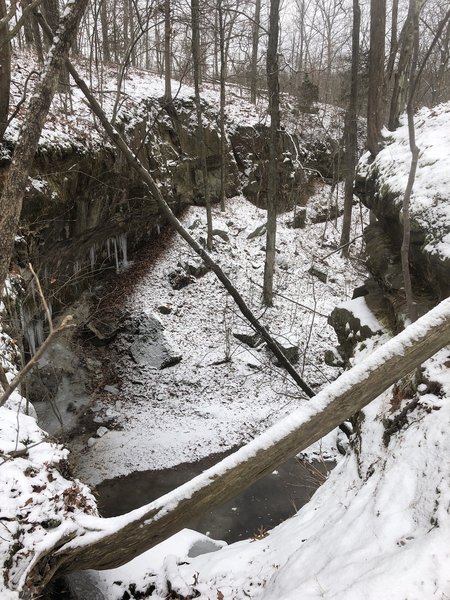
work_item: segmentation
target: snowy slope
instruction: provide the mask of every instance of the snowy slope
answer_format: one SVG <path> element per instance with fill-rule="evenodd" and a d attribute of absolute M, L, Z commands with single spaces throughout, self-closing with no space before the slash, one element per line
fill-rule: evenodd
<path fill-rule="evenodd" d="M 119 340 L 117 354 L 118 395 L 101 394 L 93 407 L 98 423 L 114 418 L 116 427 L 98 439 L 77 439 L 71 447 L 76 461 L 79 475 L 91 483 L 141 470 L 159 469 L 197 460 L 215 452 L 221 452 L 251 439 L 304 401 L 304 394 L 274 362 L 269 352 L 262 346 L 251 348 L 234 337 L 234 333 L 252 333 L 242 316 L 211 272 L 181 290 L 172 289 L 168 276 L 180 262 L 195 261 L 190 250 L 180 238 L 173 238 L 167 246 L 160 250 L 158 258 L 145 274 L 124 306 L 137 320 L 141 314 L 157 314 L 165 328 L 165 334 L 181 353 L 181 362 L 164 370 L 147 369 L 130 359 L 128 344 Z M 340 374 L 340 368 L 324 365 L 324 350 L 331 350 L 337 343 L 333 329 L 327 324 L 327 317 L 339 301 L 347 300 L 364 275 L 357 262 L 346 261 L 336 252 L 322 261 L 338 244 L 341 219 L 335 225 L 309 223 L 304 231 L 286 226 L 294 214 L 287 213 L 279 217 L 275 307 L 266 310 L 261 301 L 265 236 L 247 239 L 256 228 L 265 222 L 265 213 L 239 196 L 228 202 L 225 214 L 214 208 L 213 226 L 228 233 L 229 242 L 216 236 L 213 254 L 249 305 L 282 343 L 291 342 L 299 346 L 300 358 L 296 366 L 307 382 L 317 391 Z M 205 216 L 203 208 L 191 207 L 183 218 L 197 239 L 205 235 Z M 313 450 L 323 458 L 335 456 L 336 435 L 331 435 Z M 328 186 L 318 186 L 317 194 L 311 201 L 311 213 L 316 203 L 327 202 Z M 326 284 L 308 272 L 313 265 L 328 277 Z M 171 314 L 159 314 L 157 308 L 162 305 L 171 305 Z M 362 215 L 355 213 L 354 218 L 355 231 L 360 231 Z"/>

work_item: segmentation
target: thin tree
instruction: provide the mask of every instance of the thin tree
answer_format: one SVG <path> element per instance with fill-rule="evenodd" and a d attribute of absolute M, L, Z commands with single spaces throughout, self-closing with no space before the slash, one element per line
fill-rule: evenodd
<path fill-rule="evenodd" d="M 401 249 L 401 256 L 402 270 L 407 307 L 409 319 L 413 322 L 417 319 L 417 309 L 414 299 L 410 268 L 410 202 L 418 165 L 420 150 L 417 146 L 414 119 L 414 109 L 415 95 L 418 84 L 426 64 L 438 40 L 450 19 L 450 8 L 439 24 L 433 40 L 427 51 L 418 71 L 417 67 L 419 47 L 419 16 L 423 3 L 419 0 L 410 0 L 409 13 L 412 26 L 409 31 L 412 38 L 410 44 L 412 51 L 410 70 L 409 75 L 407 112 L 409 143 L 411 154 L 411 162 L 407 184 L 403 198 L 402 206 L 403 226 L 403 237 Z"/>
<path fill-rule="evenodd" d="M 417 2 L 410 2 L 408 13 L 400 38 L 400 51 L 398 59 L 397 68 L 394 74 L 394 80 L 389 113 L 388 126 L 391 131 L 395 130 L 400 124 L 399 120 L 401 113 L 405 110 L 408 100 L 410 76 L 411 72 L 411 63 L 413 59 L 415 34 L 415 12 L 419 13 L 426 0 L 417 0 Z"/>
<path fill-rule="evenodd" d="M 165 85 L 164 101 L 168 103 L 172 100 L 171 77 L 171 65 L 172 61 L 171 44 L 171 32 L 172 28 L 171 17 L 171 0 L 164 0 L 164 63 Z"/>
<path fill-rule="evenodd" d="M 195 98 L 195 102 L 197 118 L 197 129 L 198 141 L 200 152 L 200 162 L 201 168 L 204 198 L 206 208 L 207 222 L 207 248 L 211 251 L 213 238 L 212 231 L 212 217 L 208 177 L 205 136 L 202 117 L 202 111 L 200 91 L 200 69 L 201 65 L 200 42 L 200 11 L 199 0 L 191 0 L 192 45 L 191 43 L 193 67 Z"/>
<path fill-rule="evenodd" d="M 371 0 L 370 19 L 369 77 L 368 92 L 367 127 L 367 145 L 370 152 L 374 156 L 378 153 L 383 121 L 383 97 L 384 75 L 385 45 L 386 13 L 386 0 Z"/>
<path fill-rule="evenodd" d="M 263 300 L 266 306 L 273 305 L 273 281 L 275 264 L 276 242 L 277 214 L 279 195 L 279 174 L 280 132 L 279 81 L 278 50 L 279 24 L 279 0 L 270 0 L 269 29 L 266 66 L 267 70 L 268 98 L 270 119 L 269 136 L 269 153 L 267 195 L 267 220 L 266 247 L 263 292 Z"/>
<path fill-rule="evenodd" d="M 225 35 L 225 18 L 223 4 L 223 0 L 218 0 L 217 9 L 219 56 L 220 54 L 220 105 L 219 112 L 220 134 L 220 153 L 221 159 L 220 182 L 220 202 L 221 210 L 225 212 L 226 185 L 227 173 L 228 168 L 225 123 L 226 82 L 226 75 L 227 71 L 226 62 Z"/>
<path fill-rule="evenodd" d="M 5 0 L 0 0 L 0 143 L 2 142 L 8 119 L 9 102 L 11 79 L 11 50 L 9 36 L 9 31 L 7 15 L 7 9 Z"/>
<path fill-rule="evenodd" d="M 260 31 L 261 0 L 255 0 L 255 8 L 252 32 L 252 46 L 251 63 L 250 86 L 251 103 L 256 104 L 258 84 L 258 55 Z"/>
<path fill-rule="evenodd" d="M 360 40 L 360 30 L 361 12 L 358 0 L 353 0 L 352 54 L 350 92 L 349 104 L 346 116 L 346 133 L 345 154 L 344 158 L 345 164 L 344 212 L 340 245 L 343 246 L 342 254 L 346 257 L 349 255 L 349 247 L 352 211 L 353 199 L 353 186 L 357 155 L 357 111 L 358 89 L 359 50 Z"/>

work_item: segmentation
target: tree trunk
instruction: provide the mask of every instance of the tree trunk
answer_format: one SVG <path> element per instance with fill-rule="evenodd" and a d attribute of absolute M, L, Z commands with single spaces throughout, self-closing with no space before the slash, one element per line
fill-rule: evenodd
<path fill-rule="evenodd" d="M 221 210 L 225 211 L 226 186 L 227 172 L 227 150 L 226 143 L 225 120 L 226 85 L 226 73 L 225 38 L 225 22 L 223 10 L 223 0 L 218 0 L 217 10 L 218 14 L 218 28 L 220 63 L 220 108 L 219 112 L 220 130 L 220 141 L 221 169 L 220 174 L 221 178 L 220 189 L 220 200 Z"/>
<path fill-rule="evenodd" d="M 107 63 L 111 62 L 111 57 L 109 40 L 108 27 L 107 2 L 107 0 L 101 0 L 100 15 L 101 21 L 102 39 L 103 61 Z"/>
<path fill-rule="evenodd" d="M 367 144 L 369 150 L 374 157 L 378 152 L 383 120 L 382 108 L 384 77 L 385 41 L 386 15 L 386 0 L 371 0 L 370 40 L 369 61 L 368 107 L 367 118 Z"/>
<path fill-rule="evenodd" d="M 164 8 L 165 42 L 164 59 L 165 81 L 165 93 L 164 97 L 166 103 L 172 101 L 171 78 L 171 60 L 172 62 L 171 52 L 171 0 L 164 0 Z"/>
<path fill-rule="evenodd" d="M 280 137 L 279 133 L 280 125 L 279 92 L 278 67 L 279 6 L 279 0 L 270 0 L 269 32 L 267 54 L 267 79 L 270 122 L 269 135 L 269 154 L 267 196 L 267 220 L 266 249 L 263 292 L 264 303 L 270 307 L 273 303 L 273 280 L 275 264 L 277 213 L 279 194 L 279 174 L 278 165 L 280 150 Z"/>
<path fill-rule="evenodd" d="M 194 479 L 159 499 L 118 519 L 91 519 L 85 538 L 78 536 L 38 563 L 36 573 L 41 569 L 49 580 L 55 573 L 87 569 L 110 569 L 120 566 L 179 531 L 191 519 L 235 496 L 251 484 L 275 469 L 290 457 L 296 455 L 362 409 L 397 381 L 408 374 L 450 342 L 450 299 L 446 299 L 428 314 L 371 354 L 367 359 L 344 374 L 317 395 L 310 403 L 283 419 L 257 438 Z"/>
<path fill-rule="evenodd" d="M 260 22 L 261 0 L 256 0 L 252 35 L 252 45 L 251 66 L 250 83 L 251 103 L 256 104 L 258 85 L 257 69 L 258 65 L 258 54 L 260 30 Z"/>
<path fill-rule="evenodd" d="M 9 103 L 11 79 L 11 48 L 9 38 L 9 30 L 7 22 L 0 23 L 0 143 L 2 142 L 8 119 Z M 7 13 L 7 9 L 5 0 L 0 0 L 0 20 L 5 17 Z M 0 297 L 1 295 L 2 286 L 0 286 Z"/>
<path fill-rule="evenodd" d="M 200 160 L 204 198 L 206 208 L 207 222 L 207 246 L 208 250 L 212 250 L 212 218 L 208 178 L 208 174 L 206 156 L 206 151 L 205 136 L 202 119 L 202 112 L 200 92 L 200 45 L 199 0 L 191 0 L 192 36 L 192 54 L 196 111 L 197 115 L 197 132 L 200 151 Z"/>
<path fill-rule="evenodd" d="M 353 199 L 353 186 L 357 155 L 357 116 L 358 82 L 359 50 L 360 24 L 361 13 L 359 4 L 359 0 L 353 0 L 353 19 L 352 42 L 352 54 L 351 77 L 349 105 L 346 117 L 345 172 L 344 212 L 341 238 L 340 245 L 344 247 L 342 251 L 343 256 L 349 256 L 349 247 L 352 211 Z"/>
<path fill-rule="evenodd" d="M 408 79 L 409 83 L 408 90 L 409 96 L 407 108 L 409 141 L 411 154 L 411 164 L 407 184 L 404 195 L 402 204 L 403 226 L 403 237 L 401 249 L 401 259 L 403 279 L 409 319 L 413 322 L 417 319 L 417 310 L 414 300 L 411 277 L 409 260 L 410 248 L 410 201 L 418 164 L 419 154 L 419 149 L 416 144 L 414 117 L 414 101 L 415 79 L 419 47 L 419 17 L 418 6 L 416 0 L 410 0 L 410 10 L 412 29 L 411 42 L 412 50 L 411 62 Z"/>
<path fill-rule="evenodd" d="M 10 260 L 12 255 L 14 240 L 17 231 L 24 193 L 28 182 L 28 177 L 34 158 L 40 136 L 53 98 L 64 61 L 75 36 L 79 21 L 86 7 L 88 0 L 78 0 L 62 19 L 60 28 L 51 50 L 45 70 L 40 81 L 36 86 L 24 117 L 23 124 L 14 152 L 11 166 L 9 167 L 0 198 L 0 290 L 2 290 L 8 273 Z"/>
<path fill-rule="evenodd" d="M 398 62 L 397 69 L 394 75 L 394 81 L 389 114 L 388 126 L 391 131 L 395 130 L 399 125 L 399 119 L 401 114 L 406 108 L 408 96 L 409 78 L 414 45 L 414 12 L 417 10 L 418 15 L 426 0 L 419 0 L 412 6 L 411 2 L 408 13 L 401 37 L 402 41 Z"/>

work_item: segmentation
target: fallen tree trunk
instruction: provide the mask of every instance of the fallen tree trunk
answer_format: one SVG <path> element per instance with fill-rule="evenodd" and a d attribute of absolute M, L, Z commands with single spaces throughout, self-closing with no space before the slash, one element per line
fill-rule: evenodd
<path fill-rule="evenodd" d="M 84 535 L 76 537 L 38 563 L 34 578 L 44 577 L 48 581 L 55 573 L 87 569 L 108 569 L 120 566 L 177 532 L 192 518 L 231 498 L 293 456 L 321 438 L 373 400 L 395 382 L 415 369 L 439 350 L 450 343 L 450 299 L 446 299 L 434 309 L 378 349 L 366 360 L 345 373 L 308 403 L 278 423 L 256 439 L 189 482 L 157 500 L 124 516 L 107 519 L 87 517 L 80 523 L 85 529 Z"/>

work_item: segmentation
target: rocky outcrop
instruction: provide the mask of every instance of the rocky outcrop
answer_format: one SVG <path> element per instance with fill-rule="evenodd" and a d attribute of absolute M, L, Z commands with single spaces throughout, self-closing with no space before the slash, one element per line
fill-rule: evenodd
<path fill-rule="evenodd" d="M 164 223 L 156 204 L 146 188 L 117 151 L 107 143 L 92 149 L 88 144 L 61 142 L 55 137 L 51 143 L 42 143 L 36 157 L 23 205 L 15 261 L 19 268 L 25 267 L 30 261 L 38 272 L 45 292 L 55 311 L 73 301 L 92 280 L 105 270 L 118 271 L 126 267 L 135 250 L 149 239 L 158 235 Z M 132 149 L 156 180 L 169 204 L 176 213 L 191 203 L 203 204 L 203 184 L 193 98 L 181 97 L 168 106 L 154 97 L 143 100 L 118 121 Z M 262 124 L 255 127 L 233 122 L 229 119 L 227 123 L 227 167 L 226 190 L 228 197 L 237 194 L 242 186 L 249 199 L 259 206 L 264 206 L 268 154 L 267 127 Z M 293 135 L 282 132 L 283 160 L 279 163 L 282 186 L 282 210 L 303 202 L 304 179 L 303 170 L 297 157 L 298 149 Z M 204 113 L 209 187 L 213 202 L 219 199 L 221 162 L 217 107 L 204 101 Z M 22 314 L 23 327 L 37 337 L 41 337 L 42 320 L 36 317 L 43 310 L 30 293 Z M 11 148 L 0 154 L 0 186 L 8 165 Z"/>

